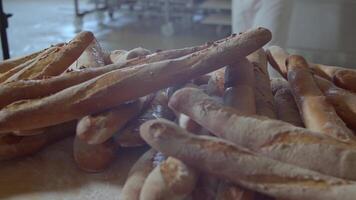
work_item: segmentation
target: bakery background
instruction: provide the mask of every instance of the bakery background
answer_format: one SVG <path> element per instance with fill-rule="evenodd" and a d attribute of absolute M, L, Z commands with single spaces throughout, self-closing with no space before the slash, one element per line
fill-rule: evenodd
<path fill-rule="evenodd" d="M 60 1 L 52 0 L 3 0 L 4 12 L 14 14 L 9 20 L 9 28 L 7 29 L 10 51 L 12 57 L 26 54 L 46 47 L 50 44 L 68 40 L 81 30 L 92 30 L 103 46 L 109 50 L 118 49 L 132 49 L 137 44 L 152 50 L 174 48 L 199 44 L 205 41 L 211 41 L 225 36 L 231 32 L 239 32 L 253 25 L 264 25 L 272 30 L 275 38 L 274 43 L 286 48 L 293 53 L 300 53 L 314 62 L 351 67 L 356 65 L 356 50 L 354 46 L 356 42 L 356 28 L 354 24 L 356 5 L 356 1 L 352 0 L 274 0 L 270 1 L 242 0 L 194 0 L 172 1 L 176 4 L 167 8 L 159 6 L 161 11 L 157 14 L 157 5 L 150 5 L 146 2 L 156 3 L 164 5 L 164 1 L 124 0 L 64 0 Z M 109 7 L 79 17 L 75 15 L 75 2 L 78 2 L 78 14 L 94 9 L 96 4 L 99 8 L 107 6 Z M 170 10 L 166 13 L 162 11 Z"/>
<path fill-rule="evenodd" d="M 173 85 L 169 80 L 180 81 L 195 76 L 181 91 L 189 95 L 175 95 L 176 102 L 187 100 L 178 111 L 177 120 L 184 129 L 202 127 L 194 122 L 199 120 L 204 128 L 218 128 L 212 134 L 226 129 L 218 123 L 227 122 L 226 127 L 232 126 L 227 138 L 238 145 L 257 145 L 279 134 L 280 121 L 265 120 L 274 125 L 266 127 L 252 116 L 249 120 L 224 120 L 227 115 L 209 121 L 195 113 L 200 113 L 198 105 L 207 100 L 211 105 L 204 112 L 212 113 L 221 102 L 246 113 L 262 115 L 285 121 L 286 135 L 292 139 L 280 148 L 278 141 L 262 156 L 240 162 L 227 157 L 229 163 L 223 166 L 212 156 L 196 156 L 207 159 L 208 163 L 195 161 L 207 176 L 200 176 L 199 181 L 190 179 L 171 179 L 193 182 L 183 196 L 191 195 L 193 200 L 208 199 L 199 197 L 201 185 L 209 185 L 210 167 L 223 174 L 217 181 L 220 189 L 211 195 L 217 198 L 229 187 L 233 193 L 242 189 L 236 185 L 225 181 L 225 177 L 233 177 L 239 186 L 240 177 L 235 177 L 238 172 L 261 180 L 260 174 L 249 171 L 269 163 L 269 167 L 261 167 L 259 173 L 279 177 L 281 188 L 269 190 L 277 182 L 266 179 L 260 183 L 262 192 L 278 199 L 354 199 L 356 184 L 352 183 L 348 191 L 336 188 L 319 191 L 320 179 L 331 185 L 335 181 L 346 187 L 348 183 L 334 177 L 355 180 L 353 167 L 356 154 L 354 149 L 334 141 L 342 136 L 315 143 L 297 137 L 306 136 L 317 141 L 334 130 L 324 126 L 325 118 L 307 125 L 298 133 L 293 132 L 296 126 L 304 126 L 302 117 L 320 118 L 327 115 L 332 125 L 338 118 L 356 131 L 356 103 L 355 71 L 338 67 L 331 75 L 323 72 L 328 66 L 310 64 L 313 73 L 327 79 L 325 83 L 315 81 L 308 67 L 298 66 L 304 59 L 295 55 L 286 68 L 287 53 L 299 53 L 312 62 L 349 67 L 355 66 L 353 11 L 355 7 L 354 1 L 325 1 L 241 0 L 168 1 L 140 0 L 105 1 L 83 0 L 2 0 L 4 12 L 14 14 L 9 19 L 8 35 L 11 58 L 28 54 L 60 42 L 67 42 L 74 38 L 81 45 L 75 46 L 71 41 L 63 47 L 53 47 L 49 49 L 65 49 L 86 48 L 82 56 L 58 55 L 59 61 L 76 57 L 77 61 L 62 73 L 53 77 L 43 74 L 41 70 L 34 70 L 29 73 L 18 73 L 6 79 L 0 88 L 0 106 L 11 105 L 0 110 L 0 188 L 0 199 L 78 199 L 122 199 L 121 195 L 133 192 L 144 197 L 157 191 L 152 189 L 151 179 L 145 177 L 152 171 L 144 175 L 144 179 L 131 179 L 131 171 L 137 163 L 156 170 L 160 168 L 152 166 L 152 157 L 160 157 L 153 164 L 162 162 L 179 166 L 188 166 L 171 159 L 164 160 L 162 153 L 147 151 L 150 147 L 146 141 L 155 148 L 148 137 L 144 142 L 139 134 L 140 123 L 159 116 L 172 120 L 173 113 L 168 108 L 169 94 L 178 88 L 162 89 Z M 266 73 L 267 55 L 270 62 L 284 77 L 289 69 L 292 73 L 301 73 L 307 81 L 275 79 L 270 79 Z M 93 100 L 93 105 L 84 106 L 89 110 L 68 123 L 58 124 L 61 119 L 78 111 L 78 102 L 91 101 L 98 93 L 105 94 Z M 243 57 L 263 46 L 268 52 L 256 51 L 236 67 L 234 73 L 224 68 L 204 75 L 198 73 L 233 64 L 240 53 Z M 243 43 L 239 41 L 239 34 L 214 43 L 207 43 L 256 26 L 265 26 L 273 32 L 274 38 L 266 45 L 270 38 L 270 32 L 262 28 L 241 35 Z M 303 87 L 321 91 L 315 101 L 302 93 L 292 94 L 292 89 Z M 308 100 L 316 106 L 315 110 L 298 110 L 294 97 Z M 347 89 L 336 88 L 332 81 L 336 84 L 338 72 L 346 72 L 354 76 L 338 85 Z M 177 145 L 181 140 L 170 134 L 173 148 L 200 146 L 190 143 Z M 157 86 L 152 94 L 142 97 L 136 92 L 152 89 L 146 81 L 153 81 Z M 354 140 L 353 133 L 342 123 L 334 128 Z M 126 90 L 133 95 L 129 103 L 116 107 Z M 146 184 L 144 192 L 137 192 L 129 187 L 131 182 Z M 131 69 L 125 64 L 140 65 L 136 63 L 144 63 L 147 70 Z M 89 94 L 77 101 L 73 88 Z M 30 110 L 25 117 L 11 118 L 12 113 L 20 113 L 26 109 Z M 239 132 L 241 137 L 254 142 L 241 142 L 234 137 L 235 131 Z M 301 185 L 297 177 L 305 177 L 308 185 L 300 190 Z M 138 46 L 152 50 L 163 49 L 169 50 L 144 56 L 150 52 Z M 207 148 L 199 152 L 208 155 L 220 152 Z M 30 59 L 34 66 L 47 67 L 37 59 Z M 97 78 L 101 78 L 95 90 L 85 88 L 85 84 L 96 85 Z M 251 192 L 255 199 L 270 199 L 258 193 Z M 149 154 L 145 165 L 139 162 L 138 158 Z M 85 79 L 87 72 L 97 72 L 94 78 Z M 27 98 L 32 98 L 22 107 L 16 103 Z M 186 151 L 184 162 L 196 154 Z M 131 70 L 132 74 L 122 79 L 116 78 Z M 198 87 L 212 96 L 202 95 L 202 91 L 188 87 Z M 173 54 L 181 51 L 179 59 L 172 60 Z M 69 67 L 58 62 L 51 67 Z M 111 113 L 116 113 L 120 122 L 107 120 L 117 117 Z M 192 62 L 199 69 L 195 71 L 190 70 Z M 234 90 L 240 86 L 246 89 L 242 92 Z M 298 165 L 314 171 L 299 170 Z M 251 132 L 243 130 L 247 122 Z M 184 50 L 192 54 L 182 57 Z M 325 173 L 329 177 L 322 177 L 317 172 Z M 162 184 L 160 188 L 170 187 L 170 184 Z M 95 37 L 99 43 L 91 40 L 84 39 Z M 326 98 L 331 101 L 332 105 L 324 103 Z M 112 106 L 107 110 L 99 110 L 108 105 Z M 232 155 L 245 158 L 235 151 Z M 121 65 L 129 69 L 116 70 Z M 156 60 L 163 60 L 163 64 L 157 65 Z M 242 100 L 235 105 L 231 104 L 234 100 Z M 338 107 L 340 102 L 345 103 L 346 107 Z M 44 106 L 44 110 L 37 111 L 38 106 Z M 261 132 L 269 137 L 258 137 Z M 143 108 L 147 100 L 150 107 Z M 340 110 L 346 114 L 339 118 Z M 100 46 L 109 52 L 102 53 Z M 216 144 L 215 137 L 208 139 Z M 155 75 L 158 79 L 152 79 L 149 75 Z M 332 112 L 326 113 L 335 108 L 338 113 Z M 201 130 L 203 134 L 209 134 L 207 130 Z M 191 46 L 196 48 L 175 49 Z M 99 77 L 100 71 L 107 74 Z M 94 126 L 79 126 L 88 123 Z M 180 172 L 173 175 L 188 175 Z M 236 80 L 243 81 L 234 86 Z M 203 137 L 196 140 L 201 144 Z M 123 112 L 124 108 L 134 110 Z M 312 130 L 323 135 L 317 136 Z M 76 135 L 71 138 L 64 134 Z M 47 96 L 53 100 L 46 102 Z M 303 117 L 300 112 L 308 112 Z M 133 50 L 126 52 L 117 49 Z M 226 148 L 232 145 L 223 143 Z M 50 123 L 57 124 L 48 128 Z M 136 169 L 139 175 L 142 169 Z M 346 160 L 344 155 L 351 155 Z M 286 163 L 293 163 L 286 168 Z M 297 68 L 305 69 L 298 72 Z M 108 60 L 103 59 L 108 54 Z M 279 155 L 283 157 L 274 160 Z M 88 80 L 83 86 L 82 82 Z"/>

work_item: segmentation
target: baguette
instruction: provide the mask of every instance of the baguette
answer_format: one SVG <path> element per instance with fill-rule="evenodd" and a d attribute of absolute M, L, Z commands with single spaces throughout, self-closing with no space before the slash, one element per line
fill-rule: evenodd
<path fill-rule="evenodd" d="M 299 112 L 298 108 L 296 104 L 293 96 L 290 89 L 288 82 L 282 79 L 275 79 L 271 81 L 272 85 L 272 90 L 274 94 L 274 100 L 276 108 L 277 117 L 278 119 L 289 123 L 299 127 L 304 127 L 304 125 L 300 115 Z"/>
<path fill-rule="evenodd" d="M 9 134 L 10 135 L 5 135 L 0 137 L 0 160 L 7 160 L 25 156 L 31 155 L 41 150 L 47 146 L 68 136 L 74 135 L 75 131 L 75 126 L 76 122 L 72 121 L 73 122 L 69 122 L 51 127 L 48 127 L 44 129 L 42 134 L 31 136 L 17 136 Z"/>
<path fill-rule="evenodd" d="M 156 155 L 157 151 L 153 149 L 150 149 L 150 150 L 143 154 L 136 162 L 131 169 L 129 173 L 125 183 L 121 191 L 119 200 L 139 200 L 140 195 L 142 187 L 146 178 L 153 169 L 154 167 L 153 163 L 155 155 Z"/>
<path fill-rule="evenodd" d="M 172 50 L 164 51 L 148 56 L 144 58 L 138 58 L 132 59 L 123 63 L 116 63 L 108 65 L 103 67 L 91 69 L 83 69 L 79 71 L 74 71 L 68 72 L 62 75 L 46 79 L 38 80 L 22 80 L 5 84 L 0 86 L 0 109 L 7 105 L 13 102 L 24 99 L 31 99 L 38 98 L 50 95 L 60 91 L 71 86 L 73 86 L 103 74 L 114 70 L 134 65 L 138 63 L 149 63 L 161 61 L 168 58 L 176 58 L 181 55 L 183 56 L 190 53 L 193 53 L 198 50 L 204 48 L 203 47 L 194 47 L 183 49 Z M 0 82 L 1 84 L 2 77 L 0 77 Z M 203 46 L 207 49 L 207 45 Z"/>
<path fill-rule="evenodd" d="M 344 122 L 340 118 L 337 114 L 333 106 L 328 102 L 323 94 L 315 82 L 313 76 L 308 69 L 308 65 L 304 58 L 296 55 L 288 56 L 287 62 L 288 72 L 288 80 L 290 84 L 292 92 L 302 116 L 305 125 L 307 129 L 325 134 L 341 141 L 350 142 L 356 139 L 351 130 L 347 128 Z"/>
<path fill-rule="evenodd" d="M 228 180 L 239 185 L 252 190 L 260 192 L 266 195 L 278 198 L 294 200 L 307 199 L 321 200 L 350 199 L 354 199 L 356 192 L 356 183 L 333 177 L 324 175 L 317 172 L 295 166 L 257 155 L 243 148 L 237 146 L 227 141 L 215 137 L 205 136 L 198 136 L 188 133 L 171 122 L 162 119 L 149 121 L 142 125 L 140 129 L 141 135 L 147 143 L 157 150 L 181 160 L 203 171 Z"/>
<path fill-rule="evenodd" d="M 255 88 L 254 90 L 256 106 L 256 113 L 259 115 L 266 116 L 270 118 L 275 119 L 276 118 L 276 114 L 275 109 L 274 100 L 270 84 L 270 80 L 267 69 L 267 57 L 265 52 L 263 49 L 259 49 L 259 50 L 253 53 L 246 58 L 252 63 L 254 71 L 255 77 Z"/>
<path fill-rule="evenodd" d="M 341 142 L 329 137 L 326 137 L 320 133 L 297 127 L 285 122 L 257 116 L 243 116 L 237 111 L 231 108 L 222 106 L 213 99 L 198 89 L 182 89 L 176 92 L 170 99 L 169 106 L 177 112 L 183 113 L 217 136 L 228 140 L 253 151 L 276 160 L 292 164 L 333 176 L 352 180 L 356 180 L 356 176 L 354 172 L 356 150 L 355 145 Z"/>
<path fill-rule="evenodd" d="M 14 130 L 26 130 L 39 128 L 79 118 L 85 115 L 101 111 L 148 94 L 163 88 L 180 83 L 183 83 L 193 78 L 230 64 L 234 61 L 240 59 L 264 45 L 271 39 L 271 32 L 263 28 L 259 28 L 244 33 L 238 36 L 234 35 L 221 42 L 201 51 L 176 59 L 139 66 L 124 70 L 116 70 L 70 88 L 68 88 L 48 97 L 36 100 L 21 101 L 7 106 L 0 111 L 0 132 L 8 132 Z M 135 85 L 140 90 L 132 90 L 131 85 Z M 45 118 L 42 113 L 46 113 Z"/>
<path fill-rule="evenodd" d="M 197 181 L 197 175 L 195 171 L 187 166 L 181 161 L 171 157 L 168 157 L 167 160 L 163 161 L 160 165 L 156 166 L 154 170 L 148 175 L 145 181 L 140 194 L 140 200 L 173 199 L 185 199 L 193 190 Z"/>
<path fill-rule="evenodd" d="M 141 146 L 146 144 L 142 139 L 139 134 L 139 128 L 142 123 L 151 119 L 162 118 L 173 120 L 174 118 L 174 114 L 168 107 L 168 90 L 162 91 L 156 93 L 152 101 L 149 102 L 149 106 L 144 106 L 144 112 L 137 118 L 132 120 L 121 130 L 114 136 L 116 143 L 122 147 L 136 147 Z"/>
<path fill-rule="evenodd" d="M 323 93 L 326 97 L 328 101 L 329 102 L 333 105 L 337 113 L 343 120 L 346 124 L 349 127 L 354 131 L 356 131 L 356 94 L 336 86 L 331 82 L 327 80 L 320 77 L 315 77 L 316 82 Z"/>
<path fill-rule="evenodd" d="M 98 144 L 102 143 L 114 135 L 118 131 L 124 127 L 127 123 L 130 120 L 139 114 L 144 107 L 152 100 L 153 96 L 149 95 L 150 96 L 143 97 L 138 100 L 131 103 L 123 104 L 117 107 L 107 111 L 99 113 L 95 115 L 89 115 L 79 120 L 77 127 L 77 136 L 88 144 Z"/>
<path fill-rule="evenodd" d="M 47 77 L 55 76 L 59 75 L 65 71 L 66 71 L 68 67 L 78 59 L 83 52 L 91 43 L 95 38 L 93 34 L 91 32 L 83 31 L 75 36 L 74 39 L 60 49 L 56 54 L 55 58 L 43 68 L 40 72 L 35 75 L 31 76 L 31 79 L 41 79 Z"/>
<path fill-rule="evenodd" d="M 33 74 L 32 73 L 36 72 L 35 69 L 37 69 L 37 70 L 42 68 L 53 59 L 53 57 L 55 53 L 64 44 L 57 44 L 46 49 L 34 58 L 9 70 L 1 75 L 0 78 L 0 83 L 4 83 L 14 81 L 20 79 L 24 79 L 29 77 L 27 75 Z M 24 76 L 20 76 L 24 73 L 25 74 Z M 30 70 L 28 69 L 32 69 L 32 71 Z"/>
<path fill-rule="evenodd" d="M 333 82 L 338 86 L 345 89 L 350 91 L 356 93 L 356 70 L 341 70 L 336 72 L 333 78 Z"/>
<path fill-rule="evenodd" d="M 41 50 L 28 55 L 14 58 L 5 60 L 1 62 L 0 63 L 0 74 L 3 73 L 5 73 L 10 70 L 28 61 L 33 59 L 46 50 Z"/>
<path fill-rule="evenodd" d="M 226 67 L 225 76 L 225 86 L 226 88 L 224 96 L 224 105 L 231 107 L 237 110 L 242 114 L 247 115 L 252 115 L 256 114 L 256 106 L 254 90 L 255 88 L 254 81 L 255 83 L 254 69 L 253 65 L 246 59 L 244 59 L 234 65 Z M 225 181 L 221 181 L 218 188 L 216 200 L 221 200 L 239 200 L 249 200 L 254 198 L 255 193 L 251 191 L 246 190 L 234 184 Z M 191 132 L 191 130 L 186 130 Z"/>
<path fill-rule="evenodd" d="M 113 140 L 114 139 L 109 139 L 105 142 L 101 144 L 90 145 L 86 143 L 80 139 L 76 136 L 74 140 L 73 149 L 73 153 L 74 159 L 78 167 L 82 170 L 88 172 L 100 172 L 109 167 L 111 163 L 115 160 L 117 147 Z"/>
<path fill-rule="evenodd" d="M 35 79 L 39 79 L 37 78 L 36 78 L 39 74 L 57 58 L 61 51 L 61 49 L 65 48 L 66 44 L 60 44 L 52 47 L 51 47 L 36 57 L 34 62 L 18 71 L 6 80 L 6 82 L 11 82 L 20 80 Z M 71 63 L 67 65 L 64 67 L 69 67 Z M 76 59 L 80 56 L 78 55 L 79 56 L 74 59 Z"/>
<path fill-rule="evenodd" d="M 340 87 L 351 91 L 356 93 L 356 70 L 340 67 L 334 66 L 330 66 L 319 64 L 309 63 L 309 66 L 313 73 L 328 80 L 333 81 L 336 85 Z M 273 46 L 268 49 L 268 56 L 270 64 L 279 72 L 280 72 L 282 76 L 287 77 L 287 68 L 285 64 L 286 60 L 289 55 L 286 51 L 281 48 L 277 46 Z"/>

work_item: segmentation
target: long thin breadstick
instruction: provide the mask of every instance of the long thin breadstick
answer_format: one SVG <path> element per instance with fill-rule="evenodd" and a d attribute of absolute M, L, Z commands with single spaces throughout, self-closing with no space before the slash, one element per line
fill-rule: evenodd
<path fill-rule="evenodd" d="M 14 130 L 26 130 L 44 127 L 78 118 L 88 114 L 95 113 L 148 94 L 163 88 L 180 83 L 186 82 L 191 79 L 230 64 L 234 61 L 238 60 L 259 48 L 269 41 L 271 37 L 271 33 L 267 29 L 259 28 L 244 33 L 240 35 L 234 35 L 228 38 L 223 42 L 219 43 L 201 51 L 179 58 L 135 67 L 125 70 L 116 70 L 91 80 L 67 89 L 45 98 L 19 102 L 10 105 L 0 111 L 0 132 L 8 132 Z M 133 85 L 140 89 L 132 89 Z M 46 113 L 45 117 L 42 113 Z"/>
<path fill-rule="evenodd" d="M 336 86 L 331 82 L 327 80 L 320 77 L 315 77 L 315 80 L 321 90 L 326 97 L 329 102 L 333 105 L 337 113 L 349 127 L 356 131 L 356 94 Z"/>
<path fill-rule="evenodd" d="M 304 58 L 300 56 L 293 55 L 288 57 L 287 61 L 288 73 L 288 78 L 294 98 L 295 98 L 300 111 L 304 122 L 306 127 L 311 130 L 323 133 L 327 135 L 335 138 L 342 141 L 355 141 L 355 137 L 352 131 L 346 127 L 345 123 L 340 119 L 332 105 L 328 102 L 323 94 L 315 82 L 313 76 L 308 69 L 308 65 Z"/>
<path fill-rule="evenodd" d="M 70 135 L 74 135 L 76 122 L 74 121 L 43 129 L 42 134 L 38 135 L 23 137 L 25 136 L 5 135 L 0 137 L 0 160 L 7 160 L 25 156 L 31 155 L 39 151 L 45 147 L 49 145 Z"/>
<path fill-rule="evenodd" d="M 95 38 L 93 34 L 92 33 L 87 31 L 83 31 L 75 36 L 76 37 L 67 44 L 60 49 L 56 55 L 56 57 L 44 68 L 37 74 L 31 78 L 35 79 L 39 79 L 47 77 L 54 76 L 58 75 L 62 73 L 73 63 L 79 58 L 82 53 L 90 44 Z"/>
<path fill-rule="evenodd" d="M 333 78 L 333 82 L 338 86 L 342 88 L 346 89 L 355 93 L 356 93 L 356 70 L 341 70 L 337 72 L 336 72 Z"/>
<path fill-rule="evenodd" d="M 50 95 L 60 91 L 71 86 L 76 85 L 103 74 L 114 70 L 130 66 L 141 63 L 141 64 L 162 61 L 162 60 L 175 58 L 189 54 L 201 49 L 209 47 L 205 45 L 201 47 L 194 47 L 182 49 L 163 51 L 141 58 L 132 59 L 123 63 L 116 63 L 102 67 L 98 68 L 84 69 L 79 71 L 74 71 L 58 76 L 46 79 L 38 80 L 22 80 L 5 84 L 0 86 L 0 109 L 7 105 L 13 102 L 24 99 L 31 99 L 38 98 Z M 0 83 L 2 78 L 0 77 Z"/>
<path fill-rule="evenodd" d="M 119 106 L 108 111 L 103 112 L 95 115 L 90 115 L 83 118 L 78 122 L 77 129 L 77 135 L 81 140 L 85 141 L 89 144 L 98 144 L 102 143 L 114 135 L 118 131 L 124 127 L 127 123 L 130 120 L 139 114 L 141 110 L 148 105 L 154 96 L 150 95 L 149 96 L 143 97 L 138 100 L 131 103 L 123 104 Z"/>
<path fill-rule="evenodd" d="M 17 57 L 0 62 L 0 73 L 4 73 L 26 62 L 35 58 L 36 57 L 45 50 L 42 50 L 35 52 L 31 54 L 19 57 Z"/>
<path fill-rule="evenodd" d="M 259 115 L 266 116 L 270 118 L 275 119 L 276 118 L 276 114 L 275 109 L 274 100 L 271 88 L 269 75 L 267 69 L 267 57 L 265 52 L 263 49 L 259 49 L 259 50 L 253 53 L 247 57 L 248 59 L 252 64 L 254 68 L 255 80 L 255 87 L 254 91 L 256 104 L 256 113 Z"/>
<path fill-rule="evenodd" d="M 55 45 L 48 48 L 44 50 L 34 58 L 27 61 L 9 70 L 4 73 L 0 74 L 0 83 L 10 82 L 14 80 L 17 80 L 17 76 L 25 71 L 30 68 L 41 68 L 45 66 L 45 64 L 51 61 L 51 56 L 53 56 L 55 51 L 63 45 L 62 43 Z"/>
<path fill-rule="evenodd" d="M 254 81 L 255 83 L 254 66 L 246 59 L 244 59 L 239 62 L 233 65 L 226 67 L 225 76 L 225 83 L 224 104 L 231 107 L 237 109 L 241 114 L 248 115 L 252 115 L 256 114 L 256 106 L 254 90 L 255 88 Z M 242 200 L 246 200 L 253 199 L 255 193 L 242 188 L 231 183 L 224 181 L 224 180 L 220 182 L 218 190 L 216 200 L 224 200 L 222 199 L 230 200 L 237 199 Z"/>
<path fill-rule="evenodd" d="M 333 176 L 356 180 L 354 171 L 356 155 L 356 145 L 340 142 L 330 137 L 326 137 L 320 133 L 315 132 L 302 128 L 296 127 L 286 122 L 264 118 L 257 116 L 244 116 L 240 114 L 234 109 L 222 106 L 213 99 L 200 90 L 190 88 L 188 89 L 182 89 L 176 92 L 170 99 L 169 106 L 177 112 L 183 113 L 219 137 L 224 138 L 236 144 L 250 149 L 261 154 L 280 161 L 285 162 L 321 172 Z"/>
<path fill-rule="evenodd" d="M 247 188 L 273 197 L 294 200 L 306 199 L 323 200 L 329 200 L 340 199 L 349 200 L 354 199 L 356 192 L 356 183 L 328 176 L 309 170 L 257 155 L 243 148 L 237 146 L 225 140 L 207 136 L 198 136 L 188 133 L 173 123 L 166 120 L 153 120 L 145 123 L 141 127 L 141 135 L 147 143 L 157 150 L 167 155 L 177 158 L 203 171 L 231 181 L 239 185 Z"/>
<path fill-rule="evenodd" d="M 309 67 L 310 67 L 313 73 L 326 79 L 334 82 L 337 86 L 351 91 L 356 93 L 356 70 L 342 67 L 334 66 L 330 66 L 319 64 L 309 63 Z M 268 49 L 268 56 L 270 64 L 286 78 L 287 76 L 287 68 L 285 62 L 288 56 L 288 53 L 280 47 L 276 46 L 273 46 Z"/>
<path fill-rule="evenodd" d="M 150 150 L 143 154 L 136 162 L 131 169 L 128 175 L 128 177 L 126 181 L 120 194 L 120 200 L 139 200 L 140 195 L 142 187 L 146 178 L 153 169 L 154 167 L 153 161 L 157 151 L 153 149 L 150 149 Z"/>

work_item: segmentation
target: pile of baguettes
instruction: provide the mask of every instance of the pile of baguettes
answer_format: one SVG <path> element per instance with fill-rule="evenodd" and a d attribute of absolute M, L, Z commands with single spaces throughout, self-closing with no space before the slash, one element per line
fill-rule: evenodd
<path fill-rule="evenodd" d="M 258 28 L 214 42 L 195 47 L 155 52 L 139 48 L 128 51 L 119 50 L 108 53 L 103 51 L 91 32 L 82 32 L 68 43 L 55 45 L 36 53 L 23 57 L 5 61 L 0 64 L 0 160 L 6 160 L 35 153 L 47 145 L 70 135 L 75 135 L 73 150 L 75 161 L 81 169 L 91 172 L 101 171 L 111 164 L 119 147 L 133 147 L 148 144 L 153 148 L 142 155 L 131 169 L 121 193 L 121 200 L 186 199 L 257 199 L 300 200 L 356 199 L 356 193 L 356 139 L 354 135 L 356 128 L 356 70 L 309 63 L 301 56 L 290 55 L 279 47 L 271 47 L 265 52 L 262 47 L 272 38 L 268 29 Z M 267 70 L 267 60 L 285 79 L 270 79 Z"/>

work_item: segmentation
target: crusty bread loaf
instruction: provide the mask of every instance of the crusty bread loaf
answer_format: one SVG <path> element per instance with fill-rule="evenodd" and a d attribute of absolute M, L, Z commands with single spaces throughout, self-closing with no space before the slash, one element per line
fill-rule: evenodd
<path fill-rule="evenodd" d="M 255 82 L 254 67 L 251 62 L 246 59 L 244 59 L 239 62 L 233 65 L 226 67 L 225 76 L 225 85 L 226 89 L 224 95 L 224 105 L 231 107 L 237 110 L 244 115 L 256 115 L 255 87 Z M 254 192 L 246 190 L 234 184 L 228 183 L 226 181 L 222 180 L 219 185 L 216 199 L 235 200 L 235 199 L 246 200 L 251 200 L 255 196 Z M 187 131 L 192 132 L 191 130 L 186 129 Z"/>
<path fill-rule="evenodd" d="M 266 116 L 270 118 L 275 119 L 276 118 L 276 114 L 275 109 L 274 100 L 271 88 L 269 75 L 267 69 L 267 56 L 264 50 L 263 49 L 259 49 L 259 50 L 253 53 L 246 58 L 252 63 L 254 69 L 255 85 L 254 83 L 255 88 L 254 90 L 256 106 L 256 113 L 259 115 Z"/>
<path fill-rule="evenodd" d="M 139 200 L 142 187 L 146 178 L 153 169 L 154 167 L 153 163 L 155 155 L 156 155 L 157 151 L 153 149 L 150 149 L 150 150 L 143 154 L 136 162 L 131 169 L 129 173 L 125 183 L 121 191 L 120 198 L 118 199 L 123 200 Z"/>
<path fill-rule="evenodd" d="M 355 93 L 356 93 L 356 70 L 340 70 L 336 72 L 333 78 L 333 82 L 338 86 L 342 88 L 346 89 Z"/>
<path fill-rule="evenodd" d="M 176 59 L 159 62 L 126 69 L 112 71 L 89 81 L 61 91 L 55 94 L 45 98 L 35 100 L 21 101 L 10 105 L 0 111 L 0 132 L 7 132 L 13 130 L 26 130 L 39 128 L 79 118 L 85 115 L 98 112 L 137 98 L 178 83 L 183 83 L 193 78 L 230 64 L 254 51 L 262 46 L 270 40 L 272 34 L 267 29 L 259 28 L 244 33 L 240 35 L 234 35 L 221 42 L 201 51 Z M 133 85 L 140 89 L 133 90 L 129 87 Z"/>
<path fill-rule="evenodd" d="M 355 141 L 355 137 L 350 129 L 347 128 L 345 124 L 340 118 L 337 114 L 334 108 L 327 100 L 315 82 L 312 74 L 308 69 L 308 65 L 304 58 L 300 56 L 294 55 L 290 55 L 287 60 L 288 74 L 288 80 L 290 84 L 291 90 L 296 101 L 306 127 L 307 128 L 313 131 L 319 132 L 335 138 L 342 141 Z"/>
<path fill-rule="evenodd" d="M 144 200 L 171 199 L 177 200 L 181 199 L 184 200 L 193 190 L 197 181 L 197 175 L 195 171 L 189 167 L 179 160 L 172 157 L 168 157 L 167 159 L 157 166 L 155 168 L 147 177 L 142 188 L 140 195 L 140 200 Z"/>
<path fill-rule="evenodd" d="M 68 43 L 61 48 L 60 49 L 56 54 L 55 58 L 49 63 L 37 74 L 35 76 L 31 76 L 32 79 L 41 79 L 47 77 L 55 76 L 60 74 L 64 72 L 67 68 L 79 58 L 82 53 L 90 44 L 95 38 L 93 34 L 92 33 L 87 31 L 83 31 L 78 34 Z"/>
<path fill-rule="evenodd" d="M 130 103 L 124 104 L 109 110 L 93 115 L 89 115 L 83 118 L 78 122 L 76 131 L 79 138 L 89 144 L 99 144 L 104 142 L 111 137 L 118 131 L 124 127 L 127 123 L 129 121 L 140 113 L 143 108 L 147 106 L 152 99 L 154 95 L 150 95 L 141 98 L 136 101 Z"/>
<path fill-rule="evenodd" d="M 331 82 L 327 80 L 320 77 L 315 77 L 315 80 L 321 90 L 326 97 L 328 101 L 329 102 L 333 105 L 337 113 L 343 120 L 346 124 L 348 127 L 352 128 L 353 131 L 356 131 L 356 94 L 336 86 Z"/>
<path fill-rule="evenodd" d="M 79 168 L 87 172 L 99 172 L 109 167 L 111 163 L 115 160 L 116 156 L 117 145 L 114 143 L 113 139 L 110 139 L 105 142 L 101 144 L 96 144 L 92 145 L 88 144 L 80 139 L 76 136 L 74 140 L 73 149 L 73 156 L 76 163 Z"/>
<path fill-rule="evenodd" d="M 51 60 L 60 47 L 65 45 L 61 43 L 50 47 L 46 49 L 35 57 L 35 58 L 29 60 L 15 67 L 0 75 L 0 83 L 10 82 L 16 80 L 28 78 L 27 76 L 37 72 L 35 70 L 39 70 L 48 64 Z M 24 72 L 25 75 L 23 77 L 21 76 Z"/>
<path fill-rule="evenodd" d="M 36 76 L 50 63 L 51 63 L 58 53 L 63 46 L 53 46 L 48 49 L 36 57 L 33 62 L 14 74 L 5 81 L 6 82 L 10 82 L 27 79 L 32 79 Z"/>
<path fill-rule="evenodd" d="M 309 63 L 310 68 L 313 73 L 328 80 L 333 81 L 336 85 L 340 87 L 351 91 L 356 92 L 356 70 L 352 69 L 335 66 L 329 66 L 321 64 Z M 271 65 L 286 78 L 287 76 L 287 67 L 285 64 L 286 60 L 289 55 L 285 50 L 277 46 L 273 46 L 268 49 L 268 58 Z"/>
<path fill-rule="evenodd" d="M 45 50 L 41 50 L 36 52 L 35 52 L 28 55 L 17 57 L 5 60 L 1 62 L 0 63 L 0 74 L 3 73 L 4 73 L 24 63 L 35 58 L 36 57 Z"/>
<path fill-rule="evenodd" d="M 341 142 L 329 137 L 326 137 L 319 133 L 302 128 L 296 127 L 288 123 L 282 121 L 269 119 L 257 116 L 243 116 L 233 109 L 228 107 L 223 106 L 207 95 L 198 89 L 188 88 L 177 91 L 170 99 L 169 106 L 177 112 L 183 113 L 219 137 L 224 138 L 236 144 L 250 149 L 261 154 L 271 158 L 317 171 L 337 177 L 356 180 L 356 176 L 354 172 L 356 153 L 355 145 Z"/>
<path fill-rule="evenodd" d="M 10 134 L 8 135 L 0 136 L 0 160 L 5 160 L 31 155 L 39 151 L 45 147 L 51 144 L 68 136 L 75 134 L 75 128 L 76 122 L 74 121 L 61 124 L 52 127 L 48 127 L 43 129 L 42 134 L 31 136 L 18 136 Z"/>
<path fill-rule="evenodd" d="M 356 194 L 356 183 L 324 175 L 317 172 L 284 163 L 262 156 L 257 155 L 246 149 L 239 147 L 228 141 L 208 136 L 198 136 L 188 133 L 173 123 L 162 119 L 149 121 L 141 126 L 141 135 L 147 143 L 157 150 L 165 154 L 176 158 L 203 171 L 231 181 L 232 182 L 252 190 L 257 191 L 272 197 L 294 200 L 306 199 L 323 200 L 333 200 L 338 199 L 353 200 Z"/>

